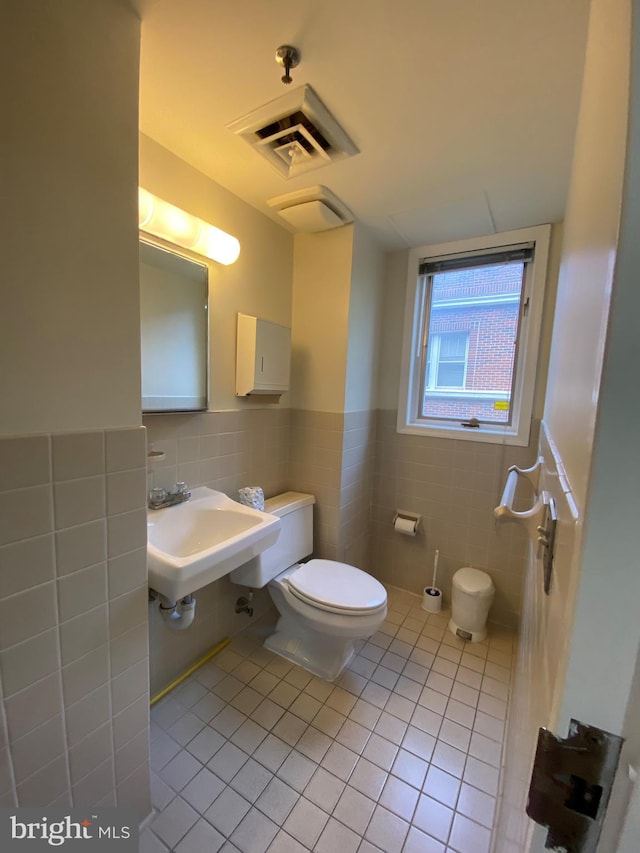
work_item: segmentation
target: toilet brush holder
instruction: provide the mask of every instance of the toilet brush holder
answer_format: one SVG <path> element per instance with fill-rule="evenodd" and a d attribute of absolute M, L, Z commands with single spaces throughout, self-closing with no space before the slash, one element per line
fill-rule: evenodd
<path fill-rule="evenodd" d="M 441 611 L 442 607 L 442 593 L 441 589 L 434 587 L 427 587 L 424 589 L 423 596 L 422 609 L 428 612 L 437 613 Z"/>

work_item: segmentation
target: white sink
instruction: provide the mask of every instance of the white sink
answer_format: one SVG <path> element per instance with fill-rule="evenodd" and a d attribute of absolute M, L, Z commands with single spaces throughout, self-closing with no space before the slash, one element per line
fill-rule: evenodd
<path fill-rule="evenodd" d="M 223 493 L 204 487 L 194 488 L 189 501 L 159 510 L 148 510 L 148 585 L 172 600 L 177 600 L 231 572 L 276 542 L 280 529 L 279 517 L 237 503 Z"/>

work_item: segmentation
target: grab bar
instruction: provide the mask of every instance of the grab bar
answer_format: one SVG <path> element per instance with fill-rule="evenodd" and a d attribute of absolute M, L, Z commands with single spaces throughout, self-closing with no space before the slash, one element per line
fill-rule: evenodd
<path fill-rule="evenodd" d="M 555 502 L 546 490 L 539 492 L 533 505 L 528 511 L 514 511 L 513 506 L 519 477 L 523 477 L 531 483 L 535 491 L 538 492 L 540 473 L 544 460 L 540 455 L 532 468 L 522 469 L 514 465 L 509 468 L 505 485 L 499 506 L 494 509 L 493 514 L 497 521 L 514 521 L 522 523 L 528 530 L 531 536 L 536 538 L 539 546 L 539 555 L 542 559 L 544 571 L 544 592 L 549 595 L 551 580 L 557 518 Z"/>

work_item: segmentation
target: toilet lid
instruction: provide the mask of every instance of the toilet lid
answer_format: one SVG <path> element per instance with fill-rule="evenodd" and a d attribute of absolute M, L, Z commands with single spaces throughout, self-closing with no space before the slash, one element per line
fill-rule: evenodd
<path fill-rule="evenodd" d="M 382 584 L 365 572 L 351 565 L 329 560 L 313 559 L 296 570 L 287 578 L 291 592 L 309 604 L 335 612 L 356 613 L 370 613 L 380 609 L 386 605 L 386 592 Z"/>
<path fill-rule="evenodd" d="M 454 585 L 464 592 L 468 593 L 485 594 L 492 592 L 494 588 L 493 581 L 487 573 L 471 567 L 465 567 L 458 570 L 455 574 L 453 580 Z"/>

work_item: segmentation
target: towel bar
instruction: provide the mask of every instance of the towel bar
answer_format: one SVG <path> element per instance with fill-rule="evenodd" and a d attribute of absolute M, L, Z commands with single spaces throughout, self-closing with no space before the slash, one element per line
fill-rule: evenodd
<path fill-rule="evenodd" d="M 522 469 L 514 465 L 509 468 L 500 504 L 493 512 L 497 521 L 514 521 L 522 523 L 528 530 L 531 536 L 536 538 L 539 546 L 539 555 L 542 559 L 544 571 L 544 590 L 547 595 L 550 590 L 557 519 L 555 501 L 546 490 L 538 491 L 540 473 L 544 460 L 540 455 L 532 468 Z M 536 500 L 530 510 L 520 511 L 513 510 L 513 506 L 519 477 L 523 477 L 529 481 L 537 492 Z"/>

